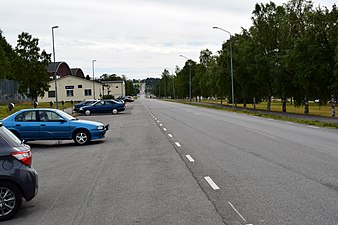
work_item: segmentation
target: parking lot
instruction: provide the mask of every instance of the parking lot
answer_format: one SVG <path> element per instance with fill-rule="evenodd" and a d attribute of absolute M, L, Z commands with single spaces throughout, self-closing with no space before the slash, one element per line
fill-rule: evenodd
<path fill-rule="evenodd" d="M 104 140 L 92 142 L 88 145 L 81 146 L 75 145 L 73 141 L 39 141 L 29 142 L 33 153 L 33 167 L 39 172 L 39 194 L 30 202 L 24 202 L 22 208 L 12 220 L 4 222 L 3 224 L 35 224 L 121 224 L 223 224 L 215 209 L 197 183 L 169 140 L 161 131 L 139 100 L 127 105 L 127 110 L 117 115 L 107 114 L 99 114 L 88 116 L 81 116 L 78 118 L 98 121 L 111 126 Z"/>

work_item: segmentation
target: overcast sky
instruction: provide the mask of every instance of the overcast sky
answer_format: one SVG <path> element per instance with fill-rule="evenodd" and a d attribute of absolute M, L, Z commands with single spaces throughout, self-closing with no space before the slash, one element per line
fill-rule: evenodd
<path fill-rule="evenodd" d="M 39 48 L 45 49 L 48 53 L 52 53 L 52 26 L 59 26 L 58 30 L 54 28 L 55 40 L 56 61 L 64 61 L 72 68 L 81 68 L 85 74 L 92 76 L 92 60 L 97 60 L 94 64 L 95 78 L 105 73 L 110 74 L 126 75 L 130 79 L 141 79 L 149 77 L 159 77 L 165 68 L 174 71 L 176 66 L 183 67 L 186 59 L 178 56 L 182 54 L 198 62 L 200 51 L 207 48 L 213 52 L 220 50 L 223 42 L 229 38 L 228 34 L 220 30 L 211 29 L 214 25 L 229 31 L 233 34 L 240 33 L 241 27 L 248 28 L 252 25 L 251 16 L 257 0 L 120 0 L 6 0 L 2 0 L 0 6 L 0 27 L 6 39 L 14 48 L 16 44 L 18 34 L 24 31 L 39 39 Z M 330 9 L 336 0 L 315 0 L 314 5 L 326 6 Z M 279 5 L 288 1 L 276 0 L 274 2 Z M 269 1 L 262 0 L 258 3 L 268 3 Z"/>

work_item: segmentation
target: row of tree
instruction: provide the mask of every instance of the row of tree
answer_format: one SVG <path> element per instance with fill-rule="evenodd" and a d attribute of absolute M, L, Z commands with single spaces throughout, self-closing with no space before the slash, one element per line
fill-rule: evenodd
<path fill-rule="evenodd" d="M 49 83 L 51 74 L 47 70 L 48 66 L 51 62 L 51 54 L 49 54 L 44 50 L 41 51 L 38 46 L 39 42 L 38 38 L 33 38 L 29 33 L 23 32 L 18 36 L 17 45 L 14 49 L 12 47 L 6 40 L 1 30 L 0 31 L 0 79 L 16 80 L 19 84 L 19 93 L 26 96 L 35 101 L 36 101 L 39 96 L 43 96 L 45 92 L 49 90 Z M 134 86 L 132 81 L 127 79 L 125 76 L 120 77 L 114 74 L 112 75 L 103 74 L 98 81 L 109 80 L 124 80 L 126 85 L 126 95 L 134 95 L 138 94 L 138 90 Z M 86 79 L 90 79 L 88 75 Z"/>
<path fill-rule="evenodd" d="M 201 51 L 199 63 L 189 60 L 182 69 L 176 68 L 175 75 L 165 69 L 160 80 L 156 84 L 151 92 L 158 96 L 169 96 L 177 98 L 189 98 L 189 72 L 192 78 L 191 91 L 193 97 L 201 96 L 206 97 L 226 97 L 231 103 L 231 90 L 230 45 L 232 45 L 232 50 L 235 98 L 235 102 L 247 104 L 267 100 L 267 110 L 270 110 L 272 97 L 282 99 L 282 110 L 286 112 L 286 102 L 291 99 L 298 106 L 305 105 L 304 113 L 308 113 L 308 100 L 319 100 L 322 105 L 331 101 L 333 108 L 338 94 L 338 11 L 335 4 L 331 9 L 320 7 L 314 7 L 312 2 L 307 0 L 291 0 L 287 3 L 279 6 L 272 2 L 265 4 L 256 4 L 252 14 L 253 25 L 248 29 L 242 28 L 241 34 L 236 34 L 224 43 L 221 50 L 214 54 L 207 49 Z"/>
<path fill-rule="evenodd" d="M 31 99 L 36 101 L 38 96 L 43 96 L 44 92 L 49 89 L 48 84 L 50 80 L 50 75 L 47 68 L 51 61 L 51 54 L 46 53 L 45 49 L 42 52 L 38 46 L 39 40 L 33 37 L 29 34 L 25 32 L 22 33 L 18 36 L 17 45 L 14 50 L 11 45 L 7 42 L 0 29 L 0 79 L 16 80 L 19 84 L 19 94 L 25 95 Z"/>

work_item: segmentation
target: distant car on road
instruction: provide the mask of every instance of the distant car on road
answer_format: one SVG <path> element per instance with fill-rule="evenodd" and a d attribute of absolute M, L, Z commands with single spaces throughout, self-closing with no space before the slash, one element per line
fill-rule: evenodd
<path fill-rule="evenodd" d="M 134 98 L 131 96 L 125 96 L 123 100 L 126 102 L 134 102 Z"/>
<path fill-rule="evenodd" d="M 21 206 L 23 197 L 27 201 L 29 201 L 37 195 L 38 189 L 38 174 L 36 170 L 31 167 L 32 157 L 31 151 L 29 146 L 24 144 L 11 132 L 0 123 L 0 221 L 7 220 L 14 216 Z"/>
<path fill-rule="evenodd" d="M 84 100 L 74 105 L 73 110 L 76 112 L 78 112 L 81 107 L 84 106 L 90 105 L 98 101 L 99 100 L 91 99 L 87 99 L 89 100 Z"/>
<path fill-rule="evenodd" d="M 124 102 L 120 102 L 115 100 L 100 100 L 91 105 L 81 107 L 79 110 L 80 113 L 84 113 L 85 115 L 89 115 L 93 113 L 109 113 L 116 114 L 119 112 L 124 111 L 126 107 Z"/>
<path fill-rule="evenodd" d="M 38 108 L 36 109 L 27 109 L 21 110 L 9 116 L 2 120 L 3 125 L 15 134 L 19 138 L 26 141 L 39 140 L 74 140 L 75 143 L 81 145 L 86 144 L 92 140 L 103 139 L 107 130 L 108 130 L 109 125 L 104 126 L 102 123 L 84 120 L 80 120 L 58 109 L 48 109 Z"/>

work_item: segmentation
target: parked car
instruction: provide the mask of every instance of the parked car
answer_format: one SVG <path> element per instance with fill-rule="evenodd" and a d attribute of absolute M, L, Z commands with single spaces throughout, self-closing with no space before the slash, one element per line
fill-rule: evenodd
<path fill-rule="evenodd" d="M 119 112 L 124 111 L 126 107 L 124 102 L 119 102 L 115 100 L 101 100 L 89 106 L 84 106 L 79 109 L 80 114 L 81 113 L 84 113 L 85 115 L 89 115 L 93 113 L 109 113 L 116 114 Z"/>
<path fill-rule="evenodd" d="M 73 106 L 73 110 L 76 112 L 78 112 L 81 107 L 84 106 L 90 105 L 98 101 L 99 100 L 91 99 L 87 99 L 89 100 L 84 100 L 78 103 Z"/>
<path fill-rule="evenodd" d="M 86 144 L 92 140 L 103 139 L 109 126 L 98 122 L 84 120 L 80 120 L 58 109 L 36 108 L 38 109 L 27 109 L 21 110 L 9 116 L 2 120 L 3 125 L 15 134 L 19 138 L 26 141 L 39 140 L 69 140 L 73 139 L 75 143 L 81 145 Z"/>
<path fill-rule="evenodd" d="M 134 98 L 131 96 L 125 96 L 123 100 L 126 102 L 134 102 Z"/>
<path fill-rule="evenodd" d="M 7 220 L 14 216 L 21 206 L 23 197 L 27 201 L 31 200 L 38 194 L 38 172 L 31 166 L 32 162 L 32 154 L 29 146 L 23 143 L 0 122 L 0 221 Z"/>

